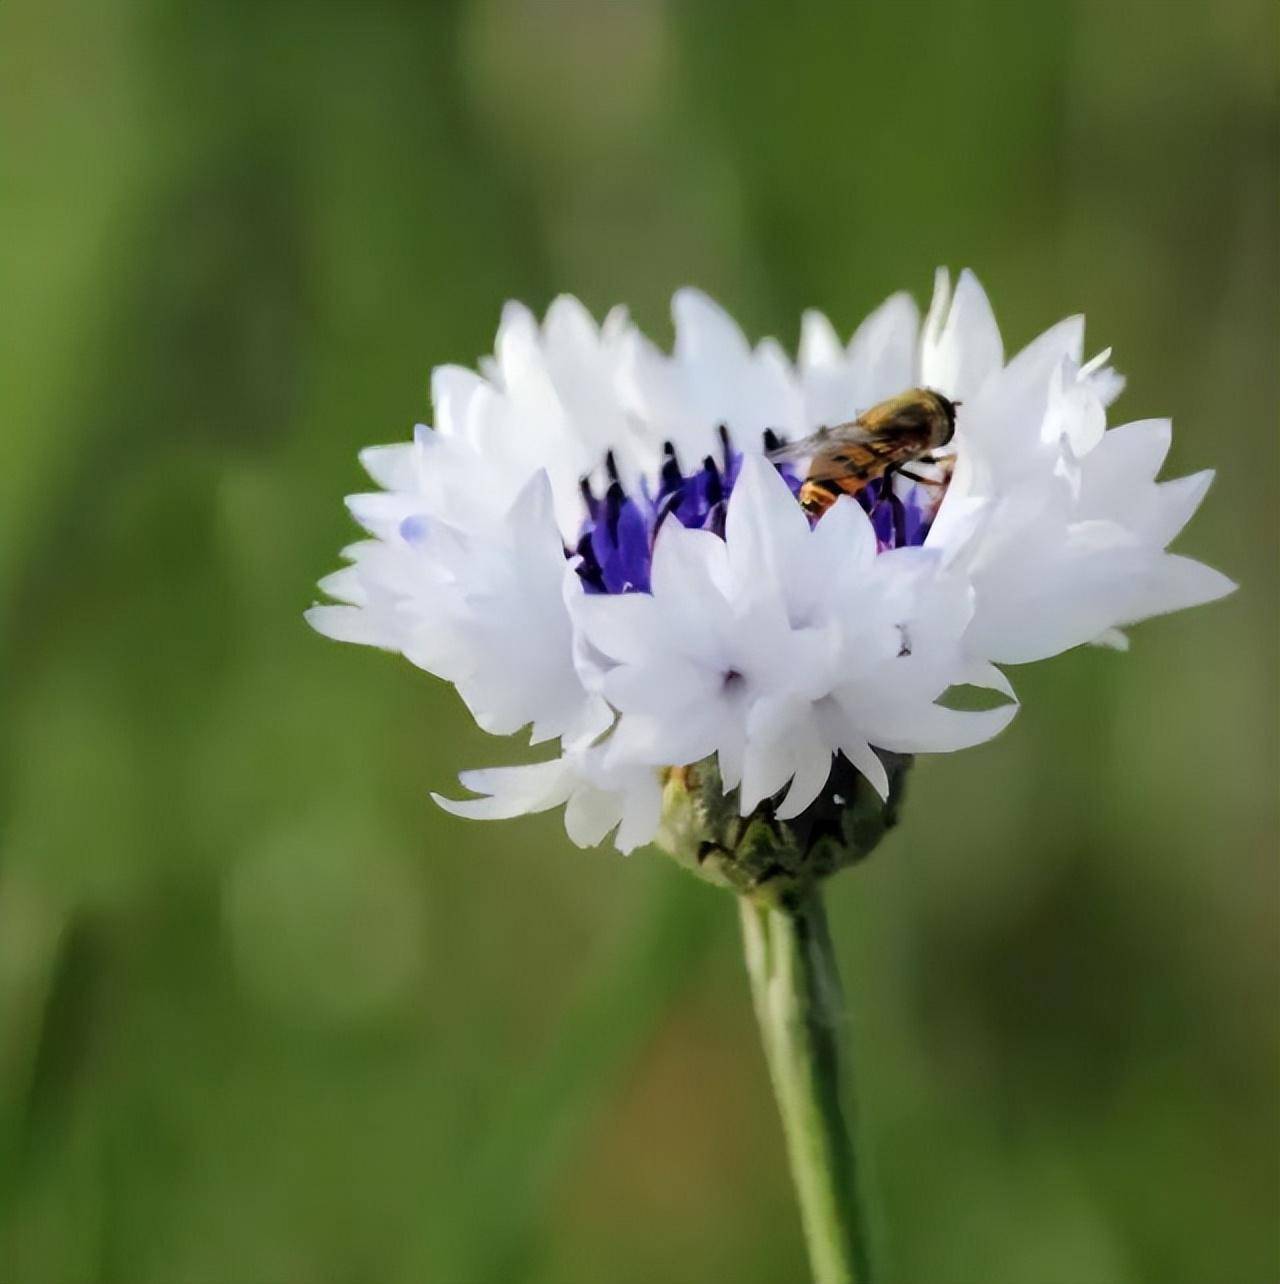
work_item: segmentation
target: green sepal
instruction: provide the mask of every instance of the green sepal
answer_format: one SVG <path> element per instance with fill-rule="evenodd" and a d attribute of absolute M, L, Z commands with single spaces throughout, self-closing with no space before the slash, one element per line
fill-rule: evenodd
<path fill-rule="evenodd" d="M 656 842 L 697 877 L 767 904 L 788 905 L 830 876 L 868 856 L 896 823 L 911 756 L 880 752 L 891 783 L 888 799 L 883 801 L 867 780 L 841 755 L 835 759 L 830 780 L 819 798 L 797 817 L 783 821 L 774 816 L 774 800 L 768 800 L 747 817 L 740 816 L 738 790 L 724 791 L 715 759 L 668 771 L 664 785 L 663 818 Z"/>

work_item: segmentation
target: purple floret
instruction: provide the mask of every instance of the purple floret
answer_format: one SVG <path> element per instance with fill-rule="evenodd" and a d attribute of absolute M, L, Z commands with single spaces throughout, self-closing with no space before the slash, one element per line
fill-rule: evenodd
<path fill-rule="evenodd" d="M 721 428 L 722 460 L 707 455 L 698 471 L 684 473 L 671 443 L 667 443 L 655 492 L 643 481 L 638 495 L 628 495 L 621 483 L 611 456 L 607 461 L 610 480 L 603 497 L 597 497 L 585 478 L 581 488 L 588 513 L 572 554 L 578 557 L 576 569 L 589 593 L 649 592 L 654 539 L 663 522 L 672 517 L 687 528 L 710 530 L 723 538 L 727 503 L 742 468 L 743 454 L 732 446 L 728 431 Z M 865 486 L 855 499 L 870 516 L 881 550 L 923 544 L 934 514 L 921 504 L 916 486 L 903 498 L 878 479 Z M 787 462 L 774 465 L 797 498 L 804 481 Z"/>

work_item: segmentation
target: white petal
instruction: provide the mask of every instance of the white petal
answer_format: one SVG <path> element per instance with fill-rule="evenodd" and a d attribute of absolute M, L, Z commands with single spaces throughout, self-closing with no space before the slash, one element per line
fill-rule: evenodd
<path fill-rule="evenodd" d="M 984 464 L 999 477 L 1015 476 L 1040 449 L 1039 429 L 1046 417 L 1052 381 L 1065 361 L 1078 365 L 1083 345 L 1083 317 L 1069 317 L 1034 339 L 982 388 L 981 393 L 962 408 L 958 414 L 957 443 L 980 455 Z"/>
<path fill-rule="evenodd" d="M 1142 526 L 1142 533 L 1156 546 L 1163 547 L 1178 535 L 1198 509 L 1215 477 L 1214 470 L 1206 470 L 1189 476 L 1168 481 L 1157 486 L 1150 518 Z"/>
<path fill-rule="evenodd" d="M 1058 551 L 1043 545 L 1040 556 L 1004 564 L 998 574 L 980 579 L 969 643 L 979 652 L 1001 663 L 1023 663 L 1045 658 L 1097 638 L 1108 629 L 1221 598 L 1236 587 L 1232 581 L 1203 564 L 1148 548 L 1119 527 L 1105 534 L 1106 523 L 1087 523 L 1101 530 L 1098 536 L 1078 527 Z"/>
<path fill-rule="evenodd" d="M 839 748 L 852 765 L 865 777 L 883 800 L 887 800 L 890 792 L 890 782 L 882 761 L 867 741 L 853 735 L 846 735 L 840 741 Z"/>
<path fill-rule="evenodd" d="M 747 593 L 764 579 L 777 583 L 782 569 L 803 560 L 810 533 L 808 520 L 786 483 L 774 467 L 759 456 L 746 458 L 728 504 L 725 535 L 731 572 L 738 593 Z"/>
<path fill-rule="evenodd" d="M 368 447 L 359 452 L 359 458 L 361 465 L 375 482 L 387 490 L 408 490 L 416 488 L 418 450 L 414 443 L 398 443 L 391 445 Z"/>
<path fill-rule="evenodd" d="M 575 296 L 563 294 L 556 297 L 548 308 L 544 323 L 544 335 L 549 348 L 579 352 L 589 351 L 595 347 L 599 337 L 599 332 L 589 311 Z"/>
<path fill-rule="evenodd" d="M 989 377 L 1000 369 L 1003 361 L 1003 346 L 998 327 L 985 292 L 971 271 L 965 269 L 960 276 L 954 297 L 947 309 L 945 276 L 941 276 L 925 332 L 922 355 L 922 379 L 925 386 L 941 391 L 953 399 L 971 399 Z M 939 320 L 945 308 L 945 321 Z"/>
<path fill-rule="evenodd" d="M 580 787 L 573 792 L 565 807 L 565 829 L 571 841 L 578 847 L 585 848 L 597 846 L 618 823 L 620 818 L 617 799 L 613 796 L 589 787 Z"/>
<path fill-rule="evenodd" d="M 476 395 L 489 389 L 486 381 L 474 371 L 453 364 L 435 368 L 431 378 L 431 394 L 435 415 L 435 426 L 442 434 L 460 436 L 466 432 L 470 408 Z"/>
<path fill-rule="evenodd" d="M 610 770 L 640 765 L 651 767 L 688 765 L 716 753 L 721 745 L 729 742 L 740 754 L 742 730 L 740 723 L 728 719 L 723 708 L 709 698 L 696 703 L 680 718 L 658 715 L 623 713 L 614 731 L 605 743 L 605 764 Z"/>
<path fill-rule="evenodd" d="M 573 784 L 573 773 L 568 760 L 561 758 L 543 763 L 463 772 L 459 778 L 464 787 L 488 797 L 466 800 L 452 800 L 435 793 L 431 795 L 436 804 L 451 814 L 470 819 L 504 819 L 551 809 L 567 801 Z"/>
<path fill-rule="evenodd" d="M 1125 389 L 1127 381 L 1124 375 L 1109 367 L 1106 367 L 1090 373 L 1089 380 L 1091 387 L 1104 406 L 1109 406 L 1116 401 Z"/>
<path fill-rule="evenodd" d="M 615 836 L 615 845 L 619 851 L 625 854 L 652 840 L 658 828 L 661 817 L 661 788 L 656 772 L 634 774 L 630 777 L 623 799 L 621 823 Z"/>
<path fill-rule="evenodd" d="M 832 761 L 832 750 L 812 737 L 807 737 L 799 746 L 796 755 L 794 776 L 786 795 L 775 811 L 777 819 L 788 820 L 798 816 L 818 798 L 830 777 Z"/>
<path fill-rule="evenodd" d="M 933 292 L 929 308 L 925 318 L 921 335 L 922 351 L 936 349 L 941 339 L 943 329 L 950 306 L 951 296 L 950 273 L 946 267 L 938 267 L 935 271 Z"/>
<path fill-rule="evenodd" d="M 572 717 L 566 722 L 556 718 L 541 736 L 540 729 L 535 722 L 532 742 L 537 744 L 540 739 L 549 739 L 559 735 L 566 749 L 584 748 L 594 742 L 608 730 L 614 721 L 614 714 L 604 700 L 594 697 L 581 702 L 576 719 Z"/>
<path fill-rule="evenodd" d="M 818 310 L 809 310 L 803 313 L 797 363 L 803 368 L 836 365 L 842 361 L 844 354 L 842 346 L 828 318 Z"/>
<path fill-rule="evenodd" d="M 833 567 L 852 564 L 858 568 L 870 566 L 874 560 L 877 548 L 875 532 L 869 517 L 855 500 L 847 496 L 841 496 L 827 511 L 811 533 L 807 557 L 827 575 Z M 793 499 L 792 506 L 798 508 Z"/>
<path fill-rule="evenodd" d="M 1014 689 L 1005 674 L 994 665 L 981 660 L 969 659 L 957 672 L 952 685 L 965 685 L 994 690 L 1015 701 L 1016 697 Z"/>
<path fill-rule="evenodd" d="M 779 791 L 795 772 L 797 760 L 804 752 L 804 741 L 813 735 L 813 717 L 810 703 L 789 693 L 768 695 L 758 700 L 752 707 L 746 722 L 746 750 L 744 755 L 740 802 L 742 815 L 747 815 L 765 798 Z"/>
<path fill-rule="evenodd" d="M 891 296 L 863 321 L 851 339 L 848 348 L 850 379 L 855 404 L 844 412 L 846 418 L 912 386 L 917 381 L 915 372 L 919 326 L 919 311 L 913 298 L 904 291 Z"/>
<path fill-rule="evenodd" d="M 1035 338 L 1010 360 L 1004 372 L 1004 378 L 1012 385 L 1026 384 L 1033 388 L 1046 386 L 1049 377 L 1065 357 L 1078 365 L 1082 360 L 1085 321 L 1083 315 L 1074 315 L 1063 319 Z"/>
<path fill-rule="evenodd" d="M 318 632 L 332 640 L 355 643 L 393 650 L 398 649 L 396 640 L 379 629 L 376 619 L 358 607 L 346 605 L 314 605 L 303 614 L 307 623 Z"/>
<path fill-rule="evenodd" d="M 609 703 L 622 712 L 639 712 L 649 715 L 678 719 L 693 705 L 709 698 L 711 684 L 719 681 L 718 676 L 704 668 L 688 663 L 680 663 L 667 656 L 665 664 L 661 653 L 653 650 L 637 664 L 616 667 L 605 676 L 601 689 Z"/>
<path fill-rule="evenodd" d="M 545 365 L 540 348 L 537 322 L 531 311 L 519 301 L 509 301 L 504 305 L 495 343 L 495 356 L 503 387 L 509 392 L 531 380 L 546 380 Z"/>
<path fill-rule="evenodd" d="M 781 790 L 793 772 L 792 758 L 785 745 L 775 741 L 754 740 L 747 743 L 742 758 L 739 810 L 742 816 L 747 816 L 766 798 Z"/>
<path fill-rule="evenodd" d="M 651 655 L 665 633 L 659 613 L 651 595 L 635 593 L 619 595 L 581 595 L 572 603 L 573 614 L 587 640 L 600 655 L 613 662 L 641 664 Z"/>
<path fill-rule="evenodd" d="M 891 714 L 868 714 L 866 722 L 867 734 L 878 747 L 901 753 L 949 752 L 980 744 L 992 738 L 1005 728 L 1017 713 L 1018 704 L 1009 704 L 987 711 L 955 711 L 933 703 L 906 709 L 894 709 Z"/>
<path fill-rule="evenodd" d="M 348 509 L 357 522 L 377 538 L 387 540 L 398 537 L 401 525 L 406 518 L 420 514 L 423 506 L 420 498 L 410 494 L 375 493 L 348 495 L 346 502 Z"/>
<path fill-rule="evenodd" d="M 1207 603 L 1224 597 L 1235 591 L 1238 585 L 1228 577 L 1202 563 L 1185 557 L 1164 554 L 1148 577 L 1132 587 L 1124 609 L 1115 622 L 1120 625 L 1133 624 L 1141 620 Z"/>
<path fill-rule="evenodd" d="M 749 347 L 740 329 L 727 312 L 701 291 L 687 287 L 678 291 L 673 299 L 672 312 L 676 330 L 675 351 L 677 358 L 688 365 L 701 367 L 710 372 L 733 366 L 748 359 Z"/>
<path fill-rule="evenodd" d="M 1144 491 L 1152 485 L 1168 452 L 1171 441 L 1171 425 L 1168 419 L 1153 419 L 1120 425 L 1105 432 L 1095 447 L 1081 462 L 1081 488 L 1079 514 L 1081 518 L 1112 518 L 1122 520 L 1141 503 Z"/>
<path fill-rule="evenodd" d="M 1048 402 L 1040 434 L 1042 441 L 1053 447 L 1064 441 L 1076 459 L 1082 459 L 1097 447 L 1105 436 L 1105 406 L 1087 379 L 1080 379 L 1077 367 L 1066 357 L 1054 372 L 1050 381 Z"/>
<path fill-rule="evenodd" d="M 1154 481 L 1166 458 L 1172 441 L 1172 424 L 1168 418 L 1134 421 L 1114 427 L 1107 431 L 1090 457 L 1090 467 L 1097 469 L 1106 466 L 1116 475 L 1124 478 L 1128 484 L 1134 485 L 1141 481 Z"/>
<path fill-rule="evenodd" d="M 925 547 L 940 552 L 947 563 L 960 555 L 980 531 L 993 512 L 992 500 L 965 496 L 958 492 L 946 494 L 925 540 Z"/>
<path fill-rule="evenodd" d="M 1130 639 L 1122 630 L 1113 628 L 1106 630 L 1096 638 L 1092 640 L 1092 645 L 1102 648 L 1114 650 L 1120 652 L 1127 652 L 1130 648 Z"/>
<path fill-rule="evenodd" d="M 725 542 L 711 532 L 686 528 L 669 520 L 660 529 L 655 542 L 651 571 L 651 584 L 653 597 L 693 605 L 718 595 L 722 585 L 728 580 L 728 556 Z"/>
<path fill-rule="evenodd" d="M 355 606 L 365 605 L 369 598 L 357 567 L 348 566 L 321 579 L 317 586 L 326 596 L 336 601 Z"/>

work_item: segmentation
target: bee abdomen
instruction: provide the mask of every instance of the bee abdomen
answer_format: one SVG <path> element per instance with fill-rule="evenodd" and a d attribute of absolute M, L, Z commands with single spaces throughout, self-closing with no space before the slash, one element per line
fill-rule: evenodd
<path fill-rule="evenodd" d="M 841 494 L 853 493 L 832 480 L 814 481 L 810 480 L 803 483 L 798 496 L 800 505 L 809 516 L 817 518 L 824 514 Z"/>

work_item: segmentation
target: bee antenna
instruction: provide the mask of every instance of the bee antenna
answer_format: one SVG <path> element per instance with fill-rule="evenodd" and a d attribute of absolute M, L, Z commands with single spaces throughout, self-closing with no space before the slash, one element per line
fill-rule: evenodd
<path fill-rule="evenodd" d="M 583 476 L 579 482 L 580 493 L 585 501 L 590 505 L 594 500 L 594 496 L 589 477 Z"/>
<path fill-rule="evenodd" d="M 727 424 L 723 422 L 719 424 L 717 431 L 726 462 L 727 464 L 728 454 L 730 447 L 730 436 Z"/>
<path fill-rule="evenodd" d="M 662 449 L 665 458 L 674 461 L 677 459 L 674 444 L 669 440 L 665 440 Z"/>
<path fill-rule="evenodd" d="M 605 462 L 606 471 L 611 481 L 615 483 L 619 482 L 620 478 L 615 455 L 613 450 L 609 450 L 606 455 Z"/>
<path fill-rule="evenodd" d="M 766 428 L 763 433 L 763 443 L 764 447 L 767 452 L 772 452 L 780 449 L 783 443 L 778 434 L 771 428 Z"/>

